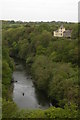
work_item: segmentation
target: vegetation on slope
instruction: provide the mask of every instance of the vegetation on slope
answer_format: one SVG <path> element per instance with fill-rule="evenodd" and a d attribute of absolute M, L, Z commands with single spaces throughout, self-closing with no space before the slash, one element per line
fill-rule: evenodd
<path fill-rule="evenodd" d="M 77 24 L 67 23 L 59 23 L 54 22 L 46 23 L 40 22 L 42 23 L 26 23 L 10 21 L 3 21 L 3 83 L 3 118 L 7 117 L 18 117 L 35 118 L 42 118 L 46 117 L 51 118 L 73 118 L 77 117 L 78 113 L 78 101 L 79 103 L 78 91 L 79 87 L 78 82 L 78 33 Z M 43 110 L 29 111 L 26 110 L 20 111 L 10 98 L 9 94 L 11 83 L 12 72 L 14 69 L 14 65 L 13 61 L 10 57 L 16 57 L 19 59 L 25 60 L 26 64 L 28 64 L 30 68 L 30 71 L 34 79 L 34 82 L 37 87 L 37 89 L 44 91 L 47 95 L 54 106 L 44 111 Z M 62 24 L 64 24 L 65 27 L 73 30 L 72 33 L 72 38 L 54 38 L 52 32 L 53 34 L 53 30 L 55 30 Z M 15 111 L 12 110 L 15 109 Z M 7 115 L 8 112 L 8 116 Z"/>

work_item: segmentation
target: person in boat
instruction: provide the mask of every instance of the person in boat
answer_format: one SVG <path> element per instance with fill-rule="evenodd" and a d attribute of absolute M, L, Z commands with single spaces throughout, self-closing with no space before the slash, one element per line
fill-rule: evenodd
<path fill-rule="evenodd" d="M 23 95 L 24 97 L 24 92 Z"/>

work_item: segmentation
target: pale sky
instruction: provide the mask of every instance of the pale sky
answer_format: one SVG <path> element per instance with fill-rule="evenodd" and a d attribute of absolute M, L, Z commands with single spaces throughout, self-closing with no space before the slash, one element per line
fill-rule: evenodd
<path fill-rule="evenodd" d="M 77 22 L 78 20 L 78 1 L 80 0 L 0 0 L 0 20 L 12 20 L 19 21 L 17 20 L 26 21 L 62 21 L 73 22 Z"/>

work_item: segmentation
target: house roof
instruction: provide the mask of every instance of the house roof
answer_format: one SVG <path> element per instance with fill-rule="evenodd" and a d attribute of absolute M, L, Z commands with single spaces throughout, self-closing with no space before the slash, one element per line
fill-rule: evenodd
<path fill-rule="evenodd" d="M 71 33 L 73 31 L 71 30 L 68 30 L 64 31 L 64 33 Z"/>
<path fill-rule="evenodd" d="M 63 24 L 62 26 L 61 24 L 60 28 L 64 28 Z"/>
<path fill-rule="evenodd" d="M 53 31 L 56 32 L 58 32 L 58 30 Z"/>

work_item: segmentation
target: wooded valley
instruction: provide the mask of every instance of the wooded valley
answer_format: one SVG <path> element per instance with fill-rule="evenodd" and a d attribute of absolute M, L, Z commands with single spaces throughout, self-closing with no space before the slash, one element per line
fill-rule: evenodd
<path fill-rule="evenodd" d="M 78 36 L 79 36 L 78 31 L 79 25 L 76 23 L 58 22 L 52 21 L 54 22 L 25 22 L 17 21 L 19 22 L 11 21 L 3 21 L 2 24 L 2 76 L 2 100 L 3 98 L 2 107 L 2 114 L 3 118 L 56 118 L 78 118 L 80 117 L 79 112 L 80 112 L 79 107 L 80 102 L 79 104 L 80 99 L 79 94 L 79 70 L 78 65 L 79 63 L 78 58 L 79 54 L 78 43 L 79 45 Z M 27 110 L 27 107 L 26 110 L 21 110 L 17 107 L 16 103 L 13 102 L 11 94 L 12 94 L 13 89 L 11 84 L 12 78 L 12 74 L 15 68 L 14 58 L 16 58 L 25 62 L 25 66 L 28 65 L 30 69 L 29 70 L 29 71 L 32 76 L 34 81 L 33 82 L 37 88 L 39 90 L 43 92 L 46 94 L 52 104 L 52 106 L 45 110 L 38 109 L 34 110 Z M 62 38 L 56 37 L 53 36 L 53 31 L 57 30 L 62 24 L 64 25 L 66 29 L 71 29 L 72 31 L 71 38 L 67 38 L 63 37 Z"/>

